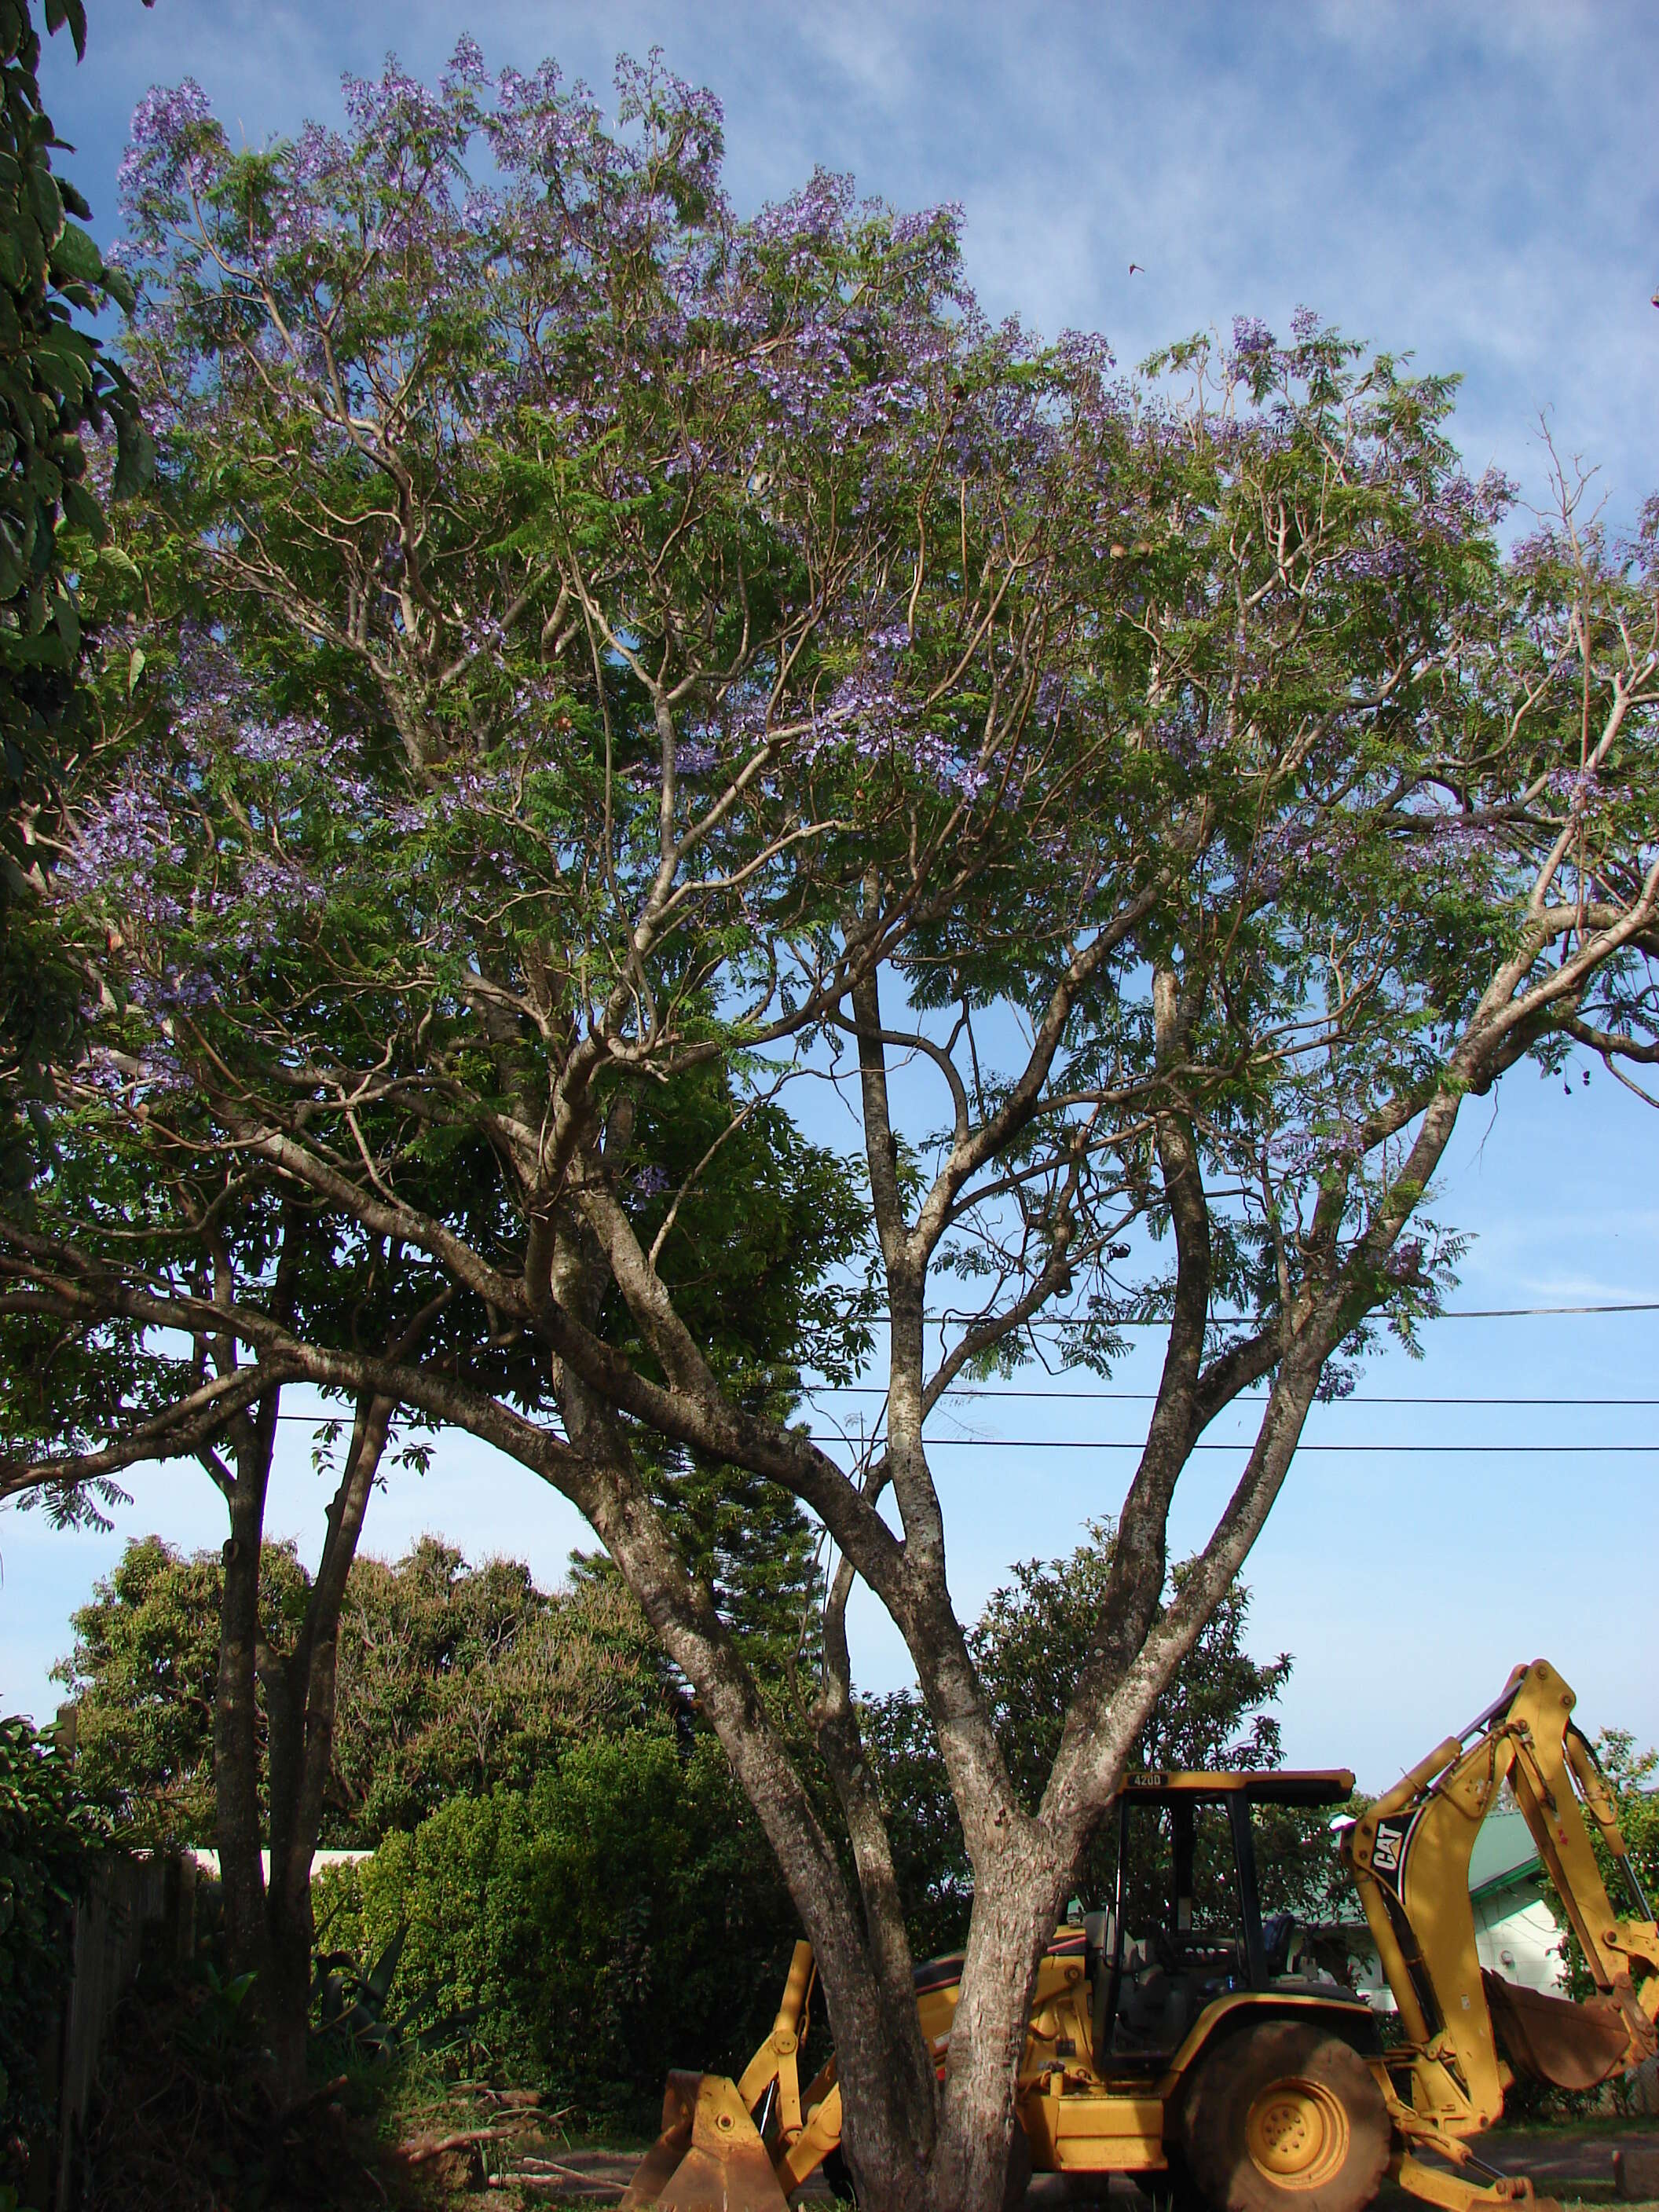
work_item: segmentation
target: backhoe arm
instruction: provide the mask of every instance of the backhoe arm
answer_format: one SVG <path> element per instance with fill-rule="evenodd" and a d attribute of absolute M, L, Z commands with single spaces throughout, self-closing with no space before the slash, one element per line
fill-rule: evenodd
<path fill-rule="evenodd" d="M 1659 2004 L 1659 1935 L 1631 1864 L 1611 1796 L 1589 1745 L 1571 1722 L 1574 1692 L 1546 1662 L 1516 1668 L 1499 1698 L 1457 1737 L 1448 1738 L 1357 1821 L 1343 1846 L 1408 2040 L 1390 2063 L 1395 2125 L 1408 2147 L 1399 2172 L 1406 2186 L 1438 2203 L 1478 2201 L 1485 2191 L 1419 2163 L 1410 2148 L 1419 2144 L 1456 2165 L 1470 2160 L 1466 2140 L 1497 2122 L 1515 2071 L 1572 2089 L 1587 2087 L 1637 2063 L 1654 2050 Z M 1598 1994 L 1580 2006 L 1483 1974 L 1477 1953 L 1468 1868 L 1477 1834 L 1507 1781 L 1582 1949 Z M 1592 1841 L 1592 1827 L 1622 1867 L 1637 1917 L 1621 1921 L 1608 1898 Z"/>

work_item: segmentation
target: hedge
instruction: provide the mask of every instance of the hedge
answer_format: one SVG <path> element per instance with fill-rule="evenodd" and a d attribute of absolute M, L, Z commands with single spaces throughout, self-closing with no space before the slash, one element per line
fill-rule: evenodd
<path fill-rule="evenodd" d="M 468 2059 L 523 2086 L 541 2086 L 584 2122 L 654 2126 L 669 2065 L 731 2069 L 743 2062 L 769 2028 L 797 1924 L 764 1840 L 715 1743 L 699 1738 L 688 1754 L 672 1741 L 643 1734 L 575 1746 L 527 1791 L 457 1797 L 412 1831 L 387 1837 L 372 1859 L 319 1875 L 314 1893 L 321 1945 L 372 1960 L 402 1929 L 406 1934 L 387 2013 L 414 2005 L 435 2021 L 470 2014 Z"/>

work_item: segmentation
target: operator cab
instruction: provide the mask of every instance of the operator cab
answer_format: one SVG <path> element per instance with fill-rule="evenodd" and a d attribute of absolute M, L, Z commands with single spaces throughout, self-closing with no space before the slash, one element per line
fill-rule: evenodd
<path fill-rule="evenodd" d="M 1341 1986 L 1312 1966 L 1300 1924 L 1287 1912 L 1261 1919 L 1253 1811 L 1265 1806 L 1310 1809 L 1346 1804 L 1355 1780 L 1348 1771 L 1168 1773 L 1144 1775 L 1127 1783 L 1120 1796 L 1115 1897 L 1111 1908 L 1085 1916 L 1096 2069 L 1116 2072 L 1158 2071 L 1208 2004 L 1234 1991 L 1283 1989 L 1340 1995 Z"/>

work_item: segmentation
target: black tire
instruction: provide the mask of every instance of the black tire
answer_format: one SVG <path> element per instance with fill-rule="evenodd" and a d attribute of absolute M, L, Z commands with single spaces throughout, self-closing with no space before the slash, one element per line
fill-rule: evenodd
<path fill-rule="evenodd" d="M 1370 2069 L 1348 2044 L 1316 2026 L 1280 2020 L 1241 2031 L 1201 2057 L 1182 2097 L 1179 2130 L 1181 2155 L 1201 2197 L 1218 2212 L 1363 2212 L 1378 2193 L 1389 2154 L 1391 2129 L 1382 2094 Z"/>

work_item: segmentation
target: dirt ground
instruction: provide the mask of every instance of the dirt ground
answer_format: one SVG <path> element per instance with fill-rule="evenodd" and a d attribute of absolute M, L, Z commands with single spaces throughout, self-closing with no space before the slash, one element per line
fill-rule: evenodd
<path fill-rule="evenodd" d="M 1631 2155 L 1631 2162 L 1659 2163 L 1659 2127 L 1622 2122 L 1554 2130 L 1498 2130 L 1476 2144 L 1480 2157 L 1504 2174 L 1531 2178 L 1536 2195 L 1588 2205 L 1614 2203 L 1614 2154 L 1621 2149 Z M 1407 2203 L 1404 2192 L 1385 2190 L 1382 2204 Z"/>
<path fill-rule="evenodd" d="M 540 2116 L 528 2112 L 495 2121 L 503 2132 L 420 2160 L 431 2186 L 428 2203 L 457 2212 L 466 2203 L 520 2209 L 615 2203 L 624 2190 L 640 2159 L 641 2147 L 569 2146 L 540 2124 Z M 1498 2131 L 1480 2143 L 1482 2159 L 1504 2174 L 1530 2176 L 1538 2196 L 1589 2209 L 1615 2204 L 1613 2154 L 1620 2148 L 1659 2159 L 1659 2130 L 1623 2124 L 1579 2130 Z M 1086 2201 L 1073 2185 L 1039 2176 L 1029 2201 L 1032 2210 Z M 1115 2178 L 1108 2192 L 1115 2212 L 1150 2212 L 1149 2202 L 1123 2178 Z M 1379 2212 L 1401 2212 L 1417 2201 L 1389 2187 L 1379 2200 Z M 817 2175 L 803 2194 L 806 2200 L 829 2201 L 829 2191 Z"/>

